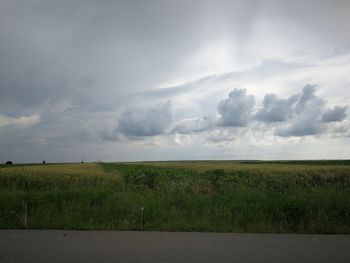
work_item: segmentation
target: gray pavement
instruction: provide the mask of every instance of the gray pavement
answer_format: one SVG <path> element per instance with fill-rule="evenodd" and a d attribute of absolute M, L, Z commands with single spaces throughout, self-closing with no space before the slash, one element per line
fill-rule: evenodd
<path fill-rule="evenodd" d="M 301 235 L 257 234 L 209 233 L 161 232 L 99 231 L 31 230 L 0 230 L 0 263 L 21 262 L 85 262 L 123 262 L 127 263 L 134 262 L 225 262 L 257 262 L 261 263 L 270 262 L 350 262 L 350 235 Z"/>

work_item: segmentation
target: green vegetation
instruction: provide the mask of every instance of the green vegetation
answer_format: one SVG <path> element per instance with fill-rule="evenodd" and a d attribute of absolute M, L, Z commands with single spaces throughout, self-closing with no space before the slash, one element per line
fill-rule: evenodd
<path fill-rule="evenodd" d="M 181 162 L 114 163 L 88 164 L 30 165 L 0 166 L 0 228 L 34 228 L 146 230 L 199 231 L 305 233 L 350 233 L 350 161 L 320 161 L 308 162 L 304 161 L 286 162 L 243 162 L 217 161 L 196 162 Z"/>

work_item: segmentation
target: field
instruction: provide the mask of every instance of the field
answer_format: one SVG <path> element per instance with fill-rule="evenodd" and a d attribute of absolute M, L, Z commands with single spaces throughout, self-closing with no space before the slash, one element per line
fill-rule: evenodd
<path fill-rule="evenodd" d="M 199 231 L 232 232 L 314 233 L 350 233 L 350 161 L 244 162 L 220 161 L 187 162 L 108 163 L 62 164 L 0 166 L 0 228 L 63 229 L 103 229 L 136 230 Z"/>

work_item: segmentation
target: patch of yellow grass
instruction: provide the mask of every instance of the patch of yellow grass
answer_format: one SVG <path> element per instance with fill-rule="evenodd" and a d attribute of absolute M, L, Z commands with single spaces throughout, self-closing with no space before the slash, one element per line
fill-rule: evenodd
<path fill-rule="evenodd" d="M 275 173 L 289 173 L 316 172 L 320 174 L 331 174 L 337 172 L 350 173 L 350 166 L 340 165 L 322 165 L 288 164 L 282 164 L 260 163 L 256 164 L 225 161 L 211 161 L 199 162 L 194 161 L 192 162 L 152 162 L 142 163 L 145 165 L 150 165 L 158 167 L 168 167 L 179 168 L 192 169 L 198 172 L 204 172 L 210 170 L 219 169 L 223 169 L 226 171 L 240 171 L 242 170 L 251 172 L 268 173 L 270 172 Z"/>
<path fill-rule="evenodd" d="M 117 173 L 111 174 L 105 171 L 99 164 L 91 163 L 87 163 L 85 164 L 64 164 L 42 165 L 35 165 L 21 166 L 7 167 L 0 169 L 0 181 L 4 182 L 13 178 L 22 178 L 31 182 L 34 182 L 42 184 L 59 185 L 94 185 L 94 183 L 100 182 L 118 182 L 122 179 Z"/>
<path fill-rule="evenodd" d="M 16 174 L 20 173 L 25 174 L 36 175 L 40 174 L 41 175 L 47 174 L 54 175 L 70 174 L 71 175 L 104 175 L 105 173 L 103 169 L 97 164 L 90 163 L 88 164 L 65 164 L 43 165 L 33 165 L 23 166 L 7 167 L 0 169 L 0 175 L 9 174 Z"/>

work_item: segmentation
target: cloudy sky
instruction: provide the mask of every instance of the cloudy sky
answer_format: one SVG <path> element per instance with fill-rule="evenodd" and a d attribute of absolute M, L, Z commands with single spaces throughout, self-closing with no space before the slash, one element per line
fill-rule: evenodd
<path fill-rule="evenodd" d="M 305 159 L 350 158 L 350 0 L 332 0 L 259 1 L 239 0 L 176 0 L 119 1 L 97 0 L 0 0 L 0 161 L 39 162 L 45 159 L 49 162 L 96 161 L 174 160 L 183 159 Z"/>

